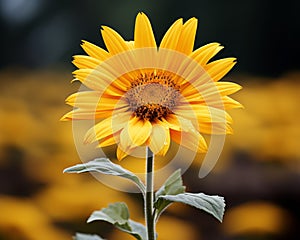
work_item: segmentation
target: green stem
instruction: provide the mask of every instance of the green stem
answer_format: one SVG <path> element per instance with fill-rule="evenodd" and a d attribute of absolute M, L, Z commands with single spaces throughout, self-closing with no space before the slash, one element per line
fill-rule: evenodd
<path fill-rule="evenodd" d="M 148 240 L 155 240 L 155 228 L 154 217 L 153 198 L 154 193 L 153 190 L 153 178 L 154 160 L 154 156 L 152 152 L 149 147 L 147 147 L 146 154 L 146 194 L 145 209 L 145 213 L 147 230 Z"/>

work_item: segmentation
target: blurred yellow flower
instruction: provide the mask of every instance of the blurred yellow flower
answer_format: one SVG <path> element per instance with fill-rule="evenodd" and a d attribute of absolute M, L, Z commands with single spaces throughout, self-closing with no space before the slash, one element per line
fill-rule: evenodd
<path fill-rule="evenodd" d="M 75 79 L 81 82 L 93 91 L 81 91 L 70 96 L 66 99 L 66 103 L 74 107 L 74 110 L 63 116 L 62 120 L 95 119 L 103 119 L 87 132 L 85 139 L 86 143 L 99 141 L 99 147 L 117 144 L 117 158 L 120 160 L 136 151 L 139 147 L 148 146 L 155 155 L 165 155 L 169 148 L 171 140 L 193 151 L 206 152 L 207 144 L 202 134 L 224 134 L 232 132 L 230 125 L 232 121 L 226 109 L 241 107 L 239 103 L 228 96 L 241 88 L 238 84 L 227 82 L 218 82 L 235 64 L 235 58 L 227 58 L 209 62 L 223 47 L 216 43 L 210 43 L 193 51 L 198 19 L 192 18 L 184 23 L 180 18 L 168 29 L 158 48 L 148 17 L 143 13 L 139 13 L 136 18 L 134 41 L 125 41 L 119 34 L 109 27 L 103 26 L 101 32 L 107 51 L 84 40 L 82 47 L 89 56 L 74 56 L 74 63 L 79 69 L 74 72 Z"/>
<path fill-rule="evenodd" d="M 259 233 L 263 234 L 270 233 L 275 235 L 283 233 L 287 230 L 291 220 L 291 215 L 285 210 L 279 206 L 271 202 L 257 201 L 252 201 L 229 209 L 224 220 L 223 230 L 229 235 L 240 235 L 252 233 Z"/>
<path fill-rule="evenodd" d="M 48 240 L 56 239 L 65 240 L 70 239 L 70 235 L 65 231 L 58 228 L 52 223 L 50 218 L 33 202 L 28 199 L 20 199 L 3 195 L 0 195 L 0 212 L 1 210 L 0 227 L 1 239 L 16 239 L 37 240 L 41 239 Z M 2 238 L 3 234 L 8 237 Z"/>

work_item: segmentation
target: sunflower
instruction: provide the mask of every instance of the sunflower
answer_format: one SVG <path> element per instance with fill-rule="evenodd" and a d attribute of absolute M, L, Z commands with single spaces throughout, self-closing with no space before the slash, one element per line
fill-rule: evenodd
<path fill-rule="evenodd" d="M 73 63 L 79 69 L 74 71 L 75 81 L 79 81 L 91 90 L 80 91 L 71 95 L 66 99 L 66 103 L 74 107 L 72 111 L 63 116 L 61 120 L 72 120 L 93 119 L 98 121 L 86 134 L 85 139 L 86 143 L 98 142 L 99 147 L 117 144 L 117 157 L 119 161 L 139 148 L 148 146 L 155 155 L 165 155 L 169 148 L 171 140 L 193 151 L 200 152 L 207 152 L 207 144 L 202 134 L 225 134 L 232 133 L 231 125 L 232 120 L 226 110 L 241 107 L 240 103 L 227 96 L 241 89 L 237 83 L 219 81 L 236 63 L 236 58 L 227 58 L 214 61 L 210 61 L 223 47 L 218 43 L 211 43 L 194 50 L 194 43 L 197 26 L 197 18 L 192 18 L 184 23 L 180 18 L 168 29 L 158 47 L 153 33 L 150 21 L 144 13 L 139 13 L 136 18 L 134 36 L 134 41 L 126 41 L 114 30 L 106 26 L 102 26 L 101 33 L 107 50 L 101 48 L 84 40 L 81 46 L 88 56 L 79 55 L 75 56 Z"/>

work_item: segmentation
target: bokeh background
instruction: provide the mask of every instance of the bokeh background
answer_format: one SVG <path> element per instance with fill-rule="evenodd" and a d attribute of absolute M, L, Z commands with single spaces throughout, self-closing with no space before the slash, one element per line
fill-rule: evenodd
<path fill-rule="evenodd" d="M 59 118 L 71 108 L 64 105 L 64 98 L 78 89 L 79 85 L 70 84 L 71 73 L 75 68 L 71 65 L 72 55 L 84 53 L 79 46 L 82 38 L 104 47 L 99 33 L 100 25 L 108 25 L 120 32 L 125 39 L 132 39 L 135 16 L 140 11 L 145 12 L 151 20 L 158 42 L 163 34 L 177 18 L 182 17 L 186 20 L 194 16 L 200 20 L 195 47 L 214 41 L 221 43 L 226 47 L 217 57 L 234 56 L 238 58 L 238 64 L 225 79 L 239 83 L 245 88 L 233 96 L 245 106 L 245 110 L 232 110 L 235 134 L 227 137 L 224 150 L 213 172 L 203 179 L 197 178 L 201 162 L 197 160 L 183 176 L 184 182 L 190 192 L 224 195 L 227 205 L 223 224 L 207 214 L 176 203 L 162 217 L 157 228 L 160 240 L 210 240 L 240 240 L 299 239 L 300 215 L 300 128 L 299 124 L 300 78 L 299 44 L 300 21 L 297 15 L 300 9 L 300 2 L 291 0 L 282 1 L 258 0 L 239 1 L 235 0 L 226 1 L 218 0 L 206 1 L 186 0 L 182 1 L 132 0 L 101 1 L 97 0 L 76 1 L 26 0 L 0 0 L 0 44 L 1 48 L 0 69 L 0 240 L 68 240 L 76 232 L 97 233 L 108 239 L 134 239 L 101 222 L 86 224 L 86 220 L 92 211 L 106 206 L 111 202 L 124 201 L 128 204 L 133 220 L 142 221 L 141 197 L 137 194 L 121 193 L 100 183 L 89 174 L 77 175 L 61 174 L 64 168 L 80 162 L 73 140 L 71 123 L 58 122 Z"/>

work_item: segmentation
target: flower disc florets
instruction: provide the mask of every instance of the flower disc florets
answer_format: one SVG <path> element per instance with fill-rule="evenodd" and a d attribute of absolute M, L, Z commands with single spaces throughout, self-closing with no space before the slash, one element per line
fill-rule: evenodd
<path fill-rule="evenodd" d="M 126 93 L 125 97 L 131 109 L 135 116 L 141 119 L 146 120 L 152 122 L 156 120 L 161 120 L 161 118 L 173 113 L 172 110 L 175 106 L 180 96 L 180 87 L 175 81 L 173 76 L 169 74 L 157 73 L 155 71 L 150 74 L 143 74 L 133 81 L 130 88 Z"/>

